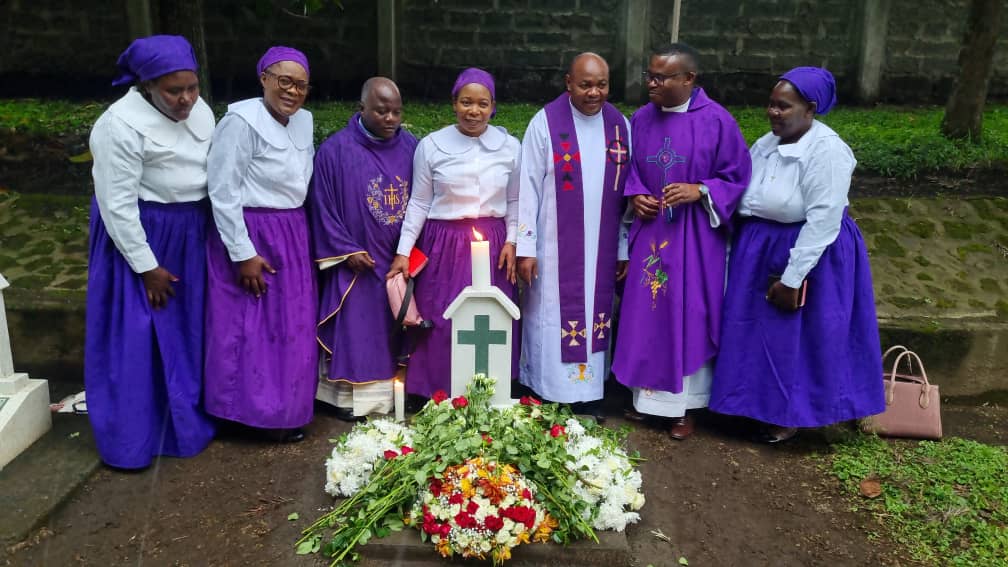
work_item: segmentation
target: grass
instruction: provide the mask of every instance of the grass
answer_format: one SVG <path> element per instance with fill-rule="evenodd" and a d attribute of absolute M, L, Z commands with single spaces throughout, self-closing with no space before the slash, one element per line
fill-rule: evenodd
<path fill-rule="evenodd" d="M 977 168 L 1008 165 L 1008 105 L 988 105 L 984 118 L 984 141 L 980 144 L 945 139 L 938 132 L 944 109 L 937 107 L 905 107 L 839 108 L 823 118 L 853 149 L 861 170 L 892 177 L 910 178 L 936 170 L 956 172 Z M 54 100 L 0 100 L 0 130 L 14 131 L 31 136 L 84 135 L 105 107 L 105 103 L 76 103 Z M 405 121 L 409 130 L 419 137 L 455 121 L 450 106 L 445 103 L 407 103 Z M 354 110 L 355 103 L 345 102 L 308 103 L 316 119 L 316 143 L 343 127 Z M 528 122 L 538 109 L 537 105 L 522 103 L 501 104 L 494 123 L 503 126 L 520 138 Z M 768 131 L 764 108 L 730 107 L 749 144 Z M 635 109 L 631 106 L 618 105 L 628 116 Z M 224 111 L 225 105 L 216 105 L 215 110 L 219 117 Z"/>
<path fill-rule="evenodd" d="M 854 510 L 867 509 L 877 518 L 882 533 L 906 549 L 916 561 L 931 565 L 1003 565 L 1008 553 L 1008 451 L 1004 448 L 958 438 L 948 438 L 941 442 L 886 441 L 874 436 L 857 436 L 835 445 L 830 470 L 842 483 L 845 489 L 857 503 Z M 877 498 L 868 499 L 858 496 L 863 479 L 878 479 L 883 492 Z"/>

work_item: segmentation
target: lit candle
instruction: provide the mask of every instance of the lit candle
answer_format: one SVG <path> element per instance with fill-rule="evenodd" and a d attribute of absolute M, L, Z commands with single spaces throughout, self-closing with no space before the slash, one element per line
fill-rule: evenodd
<path fill-rule="evenodd" d="M 485 240 L 482 234 L 473 227 L 473 235 L 476 240 L 471 242 L 472 286 L 475 289 L 488 289 L 490 286 L 490 265 L 489 242 Z"/>
<path fill-rule="evenodd" d="M 404 383 L 397 379 L 394 382 L 394 401 L 395 417 L 396 421 L 401 422 L 405 421 L 405 400 Z"/>

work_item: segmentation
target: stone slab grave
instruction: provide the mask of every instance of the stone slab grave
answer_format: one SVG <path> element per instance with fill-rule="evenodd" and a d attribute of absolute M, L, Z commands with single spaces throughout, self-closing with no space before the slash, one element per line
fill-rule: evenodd
<path fill-rule="evenodd" d="M 49 430 L 52 425 L 50 409 L 48 384 L 46 380 L 30 379 L 27 373 L 15 373 L 2 291 L 10 285 L 4 277 L 0 274 L 0 470 Z"/>

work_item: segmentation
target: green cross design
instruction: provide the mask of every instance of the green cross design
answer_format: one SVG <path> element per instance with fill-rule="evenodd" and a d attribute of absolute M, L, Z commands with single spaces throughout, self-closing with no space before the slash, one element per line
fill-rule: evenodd
<path fill-rule="evenodd" d="M 458 330 L 458 345 L 475 345 L 475 369 L 474 374 L 488 374 L 489 345 L 494 344 L 505 345 L 507 337 L 506 331 L 500 330 L 490 330 L 490 315 L 474 315 L 474 330 Z"/>

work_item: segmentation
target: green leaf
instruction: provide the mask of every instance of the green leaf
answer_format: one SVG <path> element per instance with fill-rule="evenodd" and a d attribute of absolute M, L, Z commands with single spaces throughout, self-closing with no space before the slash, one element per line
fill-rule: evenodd
<path fill-rule="evenodd" d="M 677 561 L 679 565 L 686 566 L 690 565 L 686 557 L 682 556 L 680 556 Z"/>
<path fill-rule="evenodd" d="M 290 521 L 294 521 L 299 519 L 299 514 L 296 512 L 292 512 L 287 516 L 287 520 Z"/>

